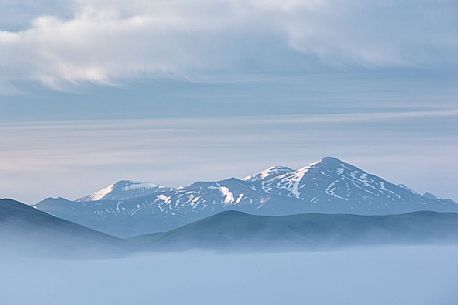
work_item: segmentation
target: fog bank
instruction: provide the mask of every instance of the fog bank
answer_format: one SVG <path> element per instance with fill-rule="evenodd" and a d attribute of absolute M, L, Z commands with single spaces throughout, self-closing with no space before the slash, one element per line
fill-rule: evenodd
<path fill-rule="evenodd" d="M 412 247 L 383 247 L 351 249 L 337 251 L 317 252 L 227 254 L 216 254 L 208 252 L 191 252 L 136 255 L 125 258 L 100 260 L 59 260 L 28 258 L 5 258 L 0 261 L 1 272 L 0 285 L 2 304 L 15 305 L 62 305 L 90 304 L 94 305 L 157 304 L 216 304 L 220 305 L 247 304 L 298 304 L 333 305 L 338 304 L 389 305 L 452 305 L 458 302 L 456 283 L 458 279 L 458 246 L 416 246 Z"/>

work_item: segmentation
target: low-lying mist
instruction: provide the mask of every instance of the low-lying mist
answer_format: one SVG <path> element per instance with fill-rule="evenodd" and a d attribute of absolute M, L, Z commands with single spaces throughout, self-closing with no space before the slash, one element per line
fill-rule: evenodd
<path fill-rule="evenodd" d="M 143 253 L 120 258 L 75 260 L 36 258 L 20 256 L 4 256 L 0 261 L 0 304 L 11 305 L 100 305 L 187 304 L 206 305 L 263 304 L 364 305 L 458 305 L 458 246 L 445 246 L 396 246 L 355 248 L 323 252 L 245 253 L 218 254 L 211 252 L 194 251 L 170 253 Z"/>

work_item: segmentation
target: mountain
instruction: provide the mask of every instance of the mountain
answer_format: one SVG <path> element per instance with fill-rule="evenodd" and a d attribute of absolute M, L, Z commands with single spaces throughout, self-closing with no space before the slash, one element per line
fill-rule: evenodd
<path fill-rule="evenodd" d="M 318 214 L 314 213 L 285 216 L 257 216 L 235 211 L 226 211 L 205 219 L 184 226 L 169 232 L 142 236 L 129 239 L 131 244 L 142 250 L 158 250 L 167 251 L 197 249 L 232 250 L 264 250 L 281 251 L 306 249 L 310 250 L 331 249 L 342 247 L 356 246 L 401 244 L 405 245 L 426 244 L 458 244 L 458 213 L 440 213 L 428 211 L 424 211 L 401 214 L 378 216 L 366 216 L 347 214 Z"/>
<path fill-rule="evenodd" d="M 100 254 L 105 251 L 110 252 L 110 255 L 114 253 L 121 253 L 121 240 L 108 235 L 65 220 L 60 219 L 22 203 L 9 199 L 0 199 L 0 241 L 2 245 L 2 254 L 9 252 L 15 254 L 38 255 L 90 256 Z"/>
<path fill-rule="evenodd" d="M 226 210 L 236 210 L 252 214 L 276 216 L 310 212 L 323 213 L 347 213 L 365 215 L 378 215 L 425 210 L 448 212 L 458 212 L 458 204 L 448 199 L 439 199 L 429 193 L 419 194 L 403 185 L 396 185 L 335 158 L 327 157 L 317 162 L 295 170 L 284 166 L 275 166 L 242 179 L 232 178 L 214 182 L 197 182 L 187 186 L 176 188 L 160 186 L 155 184 L 126 181 L 119 182 L 83 198 L 73 201 L 61 198 L 48 198 L 35 205 L 36 208 L 68 220 L 117 236 L 126 237 L 156 232 L 164 232 Z"/>

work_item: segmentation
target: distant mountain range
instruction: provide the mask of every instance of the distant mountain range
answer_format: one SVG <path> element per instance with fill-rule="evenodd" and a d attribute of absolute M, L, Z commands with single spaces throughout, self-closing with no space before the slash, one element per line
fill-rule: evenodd
<path fill-rule="evenodd" d="M 0 242 L 2 246 L 1 255 L 10 252 L 16 255 L 18 252 L 30 255 L 40 255 L 79 256 L 93 256 L 102 253 L 106 253 L 109 249 L 111 253 L 119 253 L 124 252 L 120 239 L 104 234 L 74 223 L 61 219 L 55 217 L 25 204 L 9 199 L 0 199 Z"/>
<path fill-rule="evenodd" d="M 228 210 L 235 210 L 251 214 L 277 216 L 311 212 L 318 213 L 344 213 L 364 215 L 379 215 L 426 210 L 442 212 L 458 212 L 458 204 L 450 199 L 440 199 L 429 193 L 420 194 L 402 185 L 394 184 L 335 158 L 327 157 L 317 162 L 295 170 L 284 166 L 275 166 L 242 179 L 232 178 L 214 182 L 196 182 L 190 185 L 177 188 L 162 186 L 153 183 L 125 181 L 120 181 L 101 190 L 76 200 L 70 200 L 62 198 L 48 198 L 36 204 L 35 208 L 67 220 L 110 234 L 121 237 L 127 237 L 156 232 L 164 232 L 209 216 Z"/>

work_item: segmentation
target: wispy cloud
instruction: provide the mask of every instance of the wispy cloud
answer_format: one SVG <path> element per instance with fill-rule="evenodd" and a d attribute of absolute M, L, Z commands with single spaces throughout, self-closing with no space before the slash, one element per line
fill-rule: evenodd
<path fill-rule="evenodd" d="M 38 81 L 47 86 L 58 89 L 87 82 L 106 85 L 112 85 L 123 79 L 144 77 L 193 78 L 214 74 L 290 70 L 306 71 L 319 60 L 322 64 L 335 67 L 347 66 L 368 67 L 433 66 L 457 63 L 458 43 L 457 21 L 458 7 L 454 1 L 383 1 L 299 0 L 279 1 L 239 0 L 157 1 L 135 0 L 130 1 L 77 0 L 64 2 L 51 9 L 37 8 L 37 15 L 28 14 L 30 25 L 19 30 L 0 30 L 0 80 L 7 82 L 22 80 Z M 20 1 L 17 5 L 28 6 Z"/>
<path fill-rule="evenodd" d="M 208 127 L 210 125 L 230 127 L 236 125 L 244 128 L 257 125 L 274 124 L 282 125 L 287 124 L 337 124 L 370 123 L 385 122 L 401 120 L 409 120 L 435 118 L 451 118 L 458 117 L 458 109 L 452 108 L 447 109 L 440 109 L 382 112 L 366 112 L 323 114 L 283 115 L 234 116 L 228 117 L 220 117 L 216 116 L 208 117 L 139 119 L 97 120 L 91 120 L 41 121 L 35 122 L 31 121 L 9 122 L 0 122 L 0 126 L 4 131 L 9 130 L 22 130 L 32 128 L 39 130 L 55 129 L 64 130 L 80 129 L 85 130 L 92 130 L 121 129 L 126 131 L 139 129 L 150 128 L 165 131 L 170 131 L 184 129 L 196 129 Z"/>
<path fill-rule="evenodd" d="M 317 124 L 335 124 L 368 123 L 387 122 L 391 121 L 404 120 L 425 119 L 430 118 L 451 118 L 458 117 L 458 109 L 449 109 L 447 110 L 412 111 L 398 112 L 381 112 L 359 113 L 324 114 L 293 116 L 294 115 L 286 116 L 270 116 L 263 119 L 258 118 L 257 123 L 261 122 L 261 120 L 275 124 L 298 124 L 302 123 Z"/>

